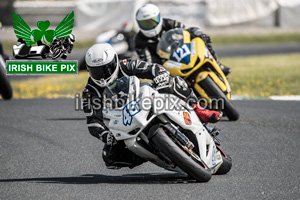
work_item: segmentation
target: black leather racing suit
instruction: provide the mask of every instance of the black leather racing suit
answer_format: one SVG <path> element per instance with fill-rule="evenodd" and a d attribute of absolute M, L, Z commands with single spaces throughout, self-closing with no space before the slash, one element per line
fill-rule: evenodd
<path fill-rule="evenodd" d="M 185 28 L 185 25 L 175 20 L 163 18 L 162 21 L 163 19 L 162 29 L 158 36 L 157 36 L 150 38 L 146 37 L 140 30 L 136 35 L 134 40 L 135 42 L 135 49 L 140 59 L 149 63 L 154 63 L 163 64 L 161 59 L 157 53 L 156 52 L 156 48 L 159 41 L 162 35 L 169 30 L 176 28 Z M 185 29 L 191 34 L 191 38 L 200 37 L 205 43 L 210 52 L 216 60 L 218 60 L 215 52 L 212 47 L 211 42 L 211 40 L 209 36 L 200 31 L 200 29 L 195 27 L 190 27 L 192 28 Z"/>
<path fill-rule="evenodd" d="M 103 139 L 100 137 L 109 130 L 105 125 L 103 121 L 102 107 L 102 94 L 105 88 L 102 88 L 93 82 L 90 77 L 87 84 L 83 90 L 82 96 L 83 102 L 83 109 L 85 114 L 87 118 L 87 122 L 89 133 L 93 136 L 99 139 Z M 120 66 L 119 77 L 122 77 L 124 75 L 134 75 L 138 77 L 138 78 L 153 79 L 158 76 L 166 73 L 168 74 L 167 70 L 163 66 L 156 64 L 150 64 L 146 62 L 137 60 L 125 60 L 120 61 Z M 125 149 L 124 143 L 119 142 L 115 145 L 105 145 L 103 151 L 103 158 L 107 166 L 112 163 L 120 162 L 121 163 L 128 162 L 132 164 L 128 167 L 133 167 L 137 165 L 142 163 L 143 161 L 127 149 Z M 191 103 L 196 98 L 193 92 L 187 85 L 184 80 L 179 77 L 170 77 L 170 80 L 168 84 L 161 87 L 160 92 L 173 94 L 180 98 L 184 100 L 192 100 Z"/>

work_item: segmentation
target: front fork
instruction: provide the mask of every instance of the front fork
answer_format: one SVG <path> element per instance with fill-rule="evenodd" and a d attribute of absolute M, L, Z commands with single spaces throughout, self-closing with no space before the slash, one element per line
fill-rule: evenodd
<path fill-rule="evenodd" d="M 215 128 L 217 127 L 211 128 L 213 127 L 207 127 L 205 124 L 204 127 L 208 130 L 209 134 L 213 137 L 214 141 L 216 144 L 216 145 L 221 146 L 221 138 L 218 136 L 220 132 L 220 129 Z"/>

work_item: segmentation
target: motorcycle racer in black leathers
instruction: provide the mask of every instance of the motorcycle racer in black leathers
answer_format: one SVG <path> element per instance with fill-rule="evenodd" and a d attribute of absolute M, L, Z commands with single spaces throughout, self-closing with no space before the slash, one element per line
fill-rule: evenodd
<path fill-rule="evenodd" d="M 216 111 L 212 111 L 204 109 L 196 102 L 196 97 L 191 89 L 187 85 L 184 80 L 179 77 L 170 77 L 168 71 L 162 66 L 158 64 L 150 64 L 144 61 L 125 59 L 120 62 L 117 55 L 110 44 L 104 43 L 106 44 L 96 44 L 87 51 L 85 59 L 90 76 L 87 84 L 83 90 L 82 96 L 83 102 L 83 109 L 86 116 L 89 133 L 93 136 L 103 141 L 105 144 L 102 155 L 106 165 L 109 168 L 117 168 L 126 166 L 131 168 L 144 162 L 144 160 L 140 158 L 127 149 L 126 150 L 124 142 L 116 142 L 113 136 L 103 122 L 103 116 L 102 112 L 103 106 L 103 93 L 105 88 L 116 79 L 126 75 L 130 76 L 133 75 L 145 79 L 152 79 L 157 90 L 163 93 L 170 93 L 186 101 L 191 102 L 191 105 L 202 122 L 217 122 L 223 114 Z"/>
<path fill-rule="evenodd" d="M 137 33 L 134 40 L 135 44 L 135 49 L 140 59 L 150 63 L 154 63 L 163 64 L 161 59 L 157 53 L 156 48 L 159 41 L 162 35 L 169 30 L 176 28 L 185 28 L 185 25 L 175 20 L 165 18 L 161 18 L 159 8 L 152 4 L 147 4 L 139 8 L 136 14 L 136 20 L 141 30 Z M 226 76 L 231 72 L 231 68 L 226 67 L 219 62 L 217 55 L 212 46 L 211 38 L 206 34 L 202 32 L 199 28 L 195 27 L 185 29 L 191 34 L 191 39 L 196 37 L 200 37 L 205 43 L 205 44 L 214 58 L 218 63 L 220 67 Z"/>
<path fill-rule="evenodd" d="M 164 18 L 163 20 L 162 18 L 162 28 L 159 34 L 153 37 L 148 37 L 143 34 L 143 32 L 139 31 L 136 35 L 134 40 L 135 42 L 135 49 L 140 59 L 149 63 L 155 63 L 162 64 L 161 58 L 159 56 L 156 52 L 156 48 L 159 41 L 159 39 L 162 35 L 165 32 L 174 28 L 184 28 L 184 25 L 174 20 Z"/>

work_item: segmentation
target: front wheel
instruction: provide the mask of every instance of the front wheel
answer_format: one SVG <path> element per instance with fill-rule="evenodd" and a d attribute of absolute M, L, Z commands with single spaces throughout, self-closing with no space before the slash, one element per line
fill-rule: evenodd
<path fill-rule="evenodd" d="M 194 160 L 191 156 L 176 144 L 173 141 L 164 131 L 162 128 L 158 128 L 155 132 L 156 132 L 152 138 L 151 139 L 151 140 L 158 149 L 164 154 L 177 166 L 189 175 L 198 181 L 202 182 L 206 182 L 210 180 L 212 175 L 210 169 L 208 169 L 204 163 L 199 163 L 199 161 Z"/>
<path fill-rule="evenodd" d="M 230 120 L 234 121 L 239 119 L 239 114 L 237 110 L 230 100 L 228 99 L 224 93 L 208 75 L 207 78 L 204 80 L 200 82 L 201 87 L 202 87 L 211 99 L 216 99 L 218 104 L 217 107 L 220 108 L 220 106 L 228 118 Z M 221 100 L 222 100 L 222 104 L 218 101 Z"/>
<path fill-rule="evenodd" d="M 216 174 L 220 175 L 225 174 L 227 174 L 230 170 L 232 166 L 232 160 L 230 156 L 228 154 L 227 157 L 225 157 L 222 155 L 223 162 L 218 170 L 217 170 Z"/>
<path fill-rule="evenodd" d="M 217 147 L 218 149 L 221 153 L 222 158 L 223 162 L 220 167 L 217 171 L 216 174 L 222 175 L 220 174 L 226 174 L 231 170 L 232 166 L 232 160 L 230 156 L 225 154 L 218 145 Z"/>

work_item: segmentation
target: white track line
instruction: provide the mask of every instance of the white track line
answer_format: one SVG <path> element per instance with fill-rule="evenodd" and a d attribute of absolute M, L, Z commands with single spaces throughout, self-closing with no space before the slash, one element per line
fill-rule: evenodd
<path fill-rule="evenodd" d="M 296 95 L 292 96 L 270 96 L 269 98 L 273 100 L 277 100 L 288 101 L 300 101 L 300 95 Z"/>
<path fill-rule="evenodd" d="M 278 96 L 262 97 L 254 97 L 248 96 L 236 95 L 232 95 L 231 99 L 234 100 L 269 100 L 286 101 L 300 101 L 300 95 L 286 96 Z"/>

